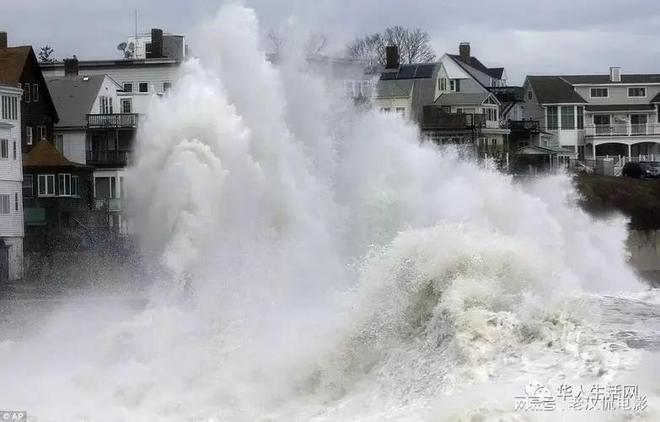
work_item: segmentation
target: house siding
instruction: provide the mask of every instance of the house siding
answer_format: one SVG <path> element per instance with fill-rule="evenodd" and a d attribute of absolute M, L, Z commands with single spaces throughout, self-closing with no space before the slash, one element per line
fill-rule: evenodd
<path fill-rule="evenodd" d="M 38 126 L 46 126 L 46 139 L 53 141 L 53 132 L 55 121 L 55 117 L 49 101 L 47 99 L 48 88 L 43 78 L 40 74 L 41 70 L 33 54 L 30 54 L 23 69 L 20 80 L 21 86 L 30 83 L 30 100 L 28 103 L 25 94 L 21 103 L 21 126 L 22 150 L 26 153 L 30 151 L 32 147 L 38 143 Z M 32 101 L 33 85 L 38 84 L 39 97 L 37 102 Z M 27 145 L 27 127 L 30 127 L 33 132 L 32 137 L 32 145 Z"/>
<path fill-rule="evenodd" d="M 575 86 L 575 91 L 588 101 L 589 104 L 594 105 L 610 105 L 633 104 L 649 104 L 651 100 L 660 92 L 660 86 L 652 85 L 623 85 L 609 86 L 600 85 L 580 86 Z M 645 97 L 628 97 L 628 87 L 645 87 L 647 92 Z M 609 92 L 609 97 L 605 98 L 599 97 L 592 98 L 590 95 L 591 88 L 608 88 Z"/>

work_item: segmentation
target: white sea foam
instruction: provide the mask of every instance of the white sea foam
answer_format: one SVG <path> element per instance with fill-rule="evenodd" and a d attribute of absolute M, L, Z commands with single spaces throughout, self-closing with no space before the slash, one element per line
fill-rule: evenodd
<path fill-rule="evenodd" d="M 132 217 L 145 254 L 164 268 L 154 276 L 150 306 L 139 312 L 109 304 L 88 308 L 75 303 L 54 314 L 48 324 L 28 339 L 1 343 L 0 356 L 2 378 L 22 381 L 0 385 L 2 404 L 31 410 L 43 420 L 265 420 L 472 420 L 472 416 L 527 420 L 528 415 L 512 412 L 513 399 L 530 381 L 613 381 L 635 367 L 639 354 L 600 329 L 601 294 L 639 291 L 642 287 L 626 263 L 624 218 L 596 221 L 577 208 L 570 176 L 557 175 L 524 184 L 419 141 L 417 129 L 396 116 L 349 108 L 332 92 L 330 83 L 306 71 L 304 61 L 291 53 L 277 67 L 267 61 L 258 41 L 258 23 L 254 12 L 238 4 L 226 5 L 204 29 L 206 44 L 195 48 L 201 57 L 185 63 L 172 91 L 154 102 L 138 136 L 136 164 L 127 181 Z"/>

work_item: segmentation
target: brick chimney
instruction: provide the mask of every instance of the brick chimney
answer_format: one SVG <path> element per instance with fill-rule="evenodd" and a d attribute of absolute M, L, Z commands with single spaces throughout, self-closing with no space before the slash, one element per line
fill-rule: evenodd
<path fill-rule="evenodd" d="M 397 46 L 386 46 L 386 64 L 385 69 L 398 69 L 400 64 L 399 61 L 399 54 Z"/>
<path fill-rule="evenodd" d="M 163 30 L 156 28 L 151 29 L 151 42 L 147 44 L 146 58 L 163 58 Z"/>
<path fill-rule="evenodd" d="M 7 32 L 3 31 L 1 32 L 0 33 L 0 48 L 7 48 L 8 46 Z"/>
<path fill-rule="evenodd" d="M 461 42 L 459 45 L 459 54 L 461 58 L 464 62 L 469 64 L 471 62 L 471 58 L 470 43 L 468 42 Z"/>
<path fill-rule="evenodd" d="M 77 76 L 79 73 L 79 64 L 78 59 L 74 57 L 69 59 L 64 59 L 64 68 L 65 76 Z"/>

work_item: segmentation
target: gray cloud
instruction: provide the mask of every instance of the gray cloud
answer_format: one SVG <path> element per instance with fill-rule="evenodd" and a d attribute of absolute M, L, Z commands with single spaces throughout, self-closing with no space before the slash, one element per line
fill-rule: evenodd
<path fill-rule="evenodd" d="M 656 0 L 556 0 L 543 2 L 528 0 L 397 0 L 247 0 L 246 4 L 256 9 L 264 31 L 294 20 L 319 33 L 324 33 L 330 40 L 329 49 L 340 53 L 345 43 L 354 37 L 397 24 L 425 29 L 431 34 L 434 48 L 440 53 L 456 51 L 459 41 L 470 41 L 475 55 L 487 64 L 505 66 L 512 82 L 519 83 L 525 74 L 576 73 L 605 73 L 609 65 L 620 65 L 628 72 L 660 72 L 660 3 Z M 86 0 L 4 0 L 2 5 L 4 26 L 12 44 L 31 44 L 37 47 L 49 43 L 54 47 L 59 58 L 76 54 L 81 58 L 120 57 L 115 47 L 134 31 L 133 9 L 138 8 L 140 32 L 156 27 L 190 36 L 189 43 L 194 50 L 196 27 L 216 11 L 223 2 L 203 0 Z"/>

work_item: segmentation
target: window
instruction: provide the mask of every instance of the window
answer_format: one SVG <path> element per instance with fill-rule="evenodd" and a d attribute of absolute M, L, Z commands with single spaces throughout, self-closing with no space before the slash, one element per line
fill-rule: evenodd
<path fill-rule="evenodd" d="M 32 101 L 34 102 L 38 102 L 39 100 L 39 88 L 38 84 L 33 84 L 32 89 Z"/>
<path fill-rule="evenodd" d="M 46 126 L 42 125 L 41 125 L 37 127 L 38 136 L 38 140 L 40 141 L 46 138 Z"/>
<path fill-rule="evenodd" d="M 17 158 L 17 144 L 15 140 L 13 142 L 13 159 L 16 160 Z"/>
<path fill-rule="evenodd" d="M 555 130 L 558 129 L 558 107 L 556 106 L 549 106 L 546 108 L 547 112 L 547 129 L 551 130 Z"/>
<path fill-rule="evenodd" d="M 140 82 L 142 83 L 139 83 L 139 92 L 141 93 L 145 93 L 149 92 L 148 83 L 144 82 Z"/>
<path fill-rule="evenodd" d="M 33 143 L 33 132 L 32 127 L 28 126 L 26 126 L 26 141 L 27 145 L 32 145 Z"/>
<path fill-rule="evenodd" d="M 127 93 L 132 93 L 133 91 L 133 83 L 131 82 L 125 82 L 123 85 L 123 91 Z"/>
<path fill-rule="evenodd" d="M 1 116 L 3 120 L 18 120 L 18 102 L 16 97 L 6 96 L 2 96 L 1 109 Z"/>
<path fill-rule="evenodd" d="M 486 112 L 487 120 L 490 121 L 497 121 L 497 110 L 493 108 L 485 108 Z"/>
<path fill-rule="evenodd" d="M 450 82 L 450 91 L 460 92 L 460 80 L 456 79 L 451 79 Z"/>
<path fill-rule="evenodd" d="M 8 140 L 6 139 L 0 139 L 0 158 L 6 159 L 9 155 L 8 150 Z"/>
<path fill-rule="evenodd" d="M 575 129 L 575 110 L 574 106 L 561 106 L 561 129 Z"/>
<path fill-rule="evenodd" d="M 15 210 L 18 211 L 19 211 L 19 201 L 18 194 L 19 193 L 15 192 Z"/>
<path fill-rule="evenodd" d="M 442 91 L 446 91 L 447 89 L 447 79 L 445 78 L 441 78 L 440 81 L 440 86 L 441 86 L 440 90 Z"/>
<path fill-rule="evenodd" d="M 55 196 L 55 179 L 54 175 L 50 174 L 45 175 L 41 174 L 38 177 L 38 196 Z"/>
<path fill-rule="evenodd" d="M 58 177 L 58 192 L 59 196 L 70 196 L 71 194 L 71 175 L 69 174 L 59 174 Z"/>
<path fill-rule="evenodd" d="M 642 87 L 631 87 L 633 88 L 628 88 L 628 97 L 645 97 L 646 95 L 646 88 Z"/>
<path fill-rule="evenodd" d="M 6 194 L 1 194 L 0 197 L 0 214 L 10 214 L 10 195 Z"/>
<path fill-rule="evenodd" d="M 25 174 L 23 178 L 23 179 L 22 189 L 23 197 L 32 197 L 34 193 L 33 192 L 33 176 L 30 174 Z"/>
<path fill-rule="evenodd" d="M 405 108 L 403 107 L 398 107 L 395 109 L 396 113 L 400 114 L 401 116 L 405 116 Z"/>
<path fill-rule="evenodd" d="M 24 89 L 23 98 L 26 104 L 31 102 L 31 93 L 30 86 L 32 86 L 28 83 L 25 83 L 24 85 Z"/>
<path fill-rule="evenodd" d="M 56 134 L 54 135 L 55 145 L 56 149 L 62 153 L 64 152 L 63 145 L 63 134 Z"/>
<path fill-rule="evenodd" d="M 132 100 L 130 99 L 121 99 L 120 105 L 121 103 L 121 113 L 132 113 Z"/>
<path fill-rule="evenodd" d="M 533 98 L 533 93 L 530 89 L 527 93 L 527 97 L 529 101 L 530 99 L 530 102 Z"/>
<path fill-rule="evenodd" d="M 99 98 L 99 102 L 100 114 L 113 114 L 113 97 L 101 96 Z"/>
<path fill-rule="evenodd" d="M 71 195 L 74 196 L 79 196 L 79 176 L 72 176 L 71 181 Z"/>
<path fill-rule="evenodd" d="M 609 97 L 609 92 L 608 88 L 591 88 L 590 93 L 591 97 L 594 98 L 600 98 Z"/>
<path fill-rule="evenodd" d="M 383 107 L 379 110 L 381 110 L 381 112 L 389 113 L 391 110 L 391 108 L 389 107 Z"/>
<path fill-rule="evenodd" d="M 582 106 L 577 106 L 577 129 L 584 129 L 584 107 Z"/>
<path fill-rule="evenodd" d="M 166 92 L 171 89 L 172 83 L 170 82 L 163 82 L 163 92 Z M 357 84 L 361 83 L 358 80 Z"/>

